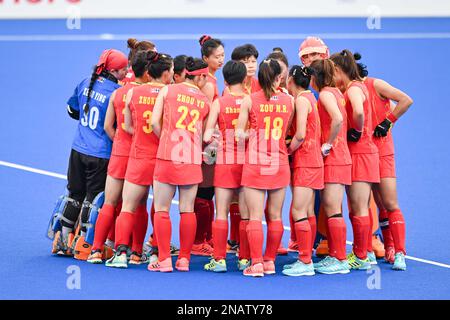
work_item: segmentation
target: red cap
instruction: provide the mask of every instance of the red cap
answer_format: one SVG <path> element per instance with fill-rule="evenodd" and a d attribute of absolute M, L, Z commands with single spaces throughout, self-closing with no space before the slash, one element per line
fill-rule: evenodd
<path fill-rule="evenodd" d="M 310 53 L 314 53 L 325 54 L 328 59 L 330 55 L 329 53 L 329 49 L 324 42 L 320 38 L 316 37 L 307 37 L 302 43 L 300 46 L 299 50 L 299 54 L 300 60 L 302 56 Z"/>
<path fill-rule="evenodd" d="M 120 51 L 113 49 L 108 49 L 103 52 L 98 61 L 97 66 L 96 72 L 99 76 L 103 70 L 117 70 L 122 69 L 128 66 L 128 60 L 125 54 Z"/>

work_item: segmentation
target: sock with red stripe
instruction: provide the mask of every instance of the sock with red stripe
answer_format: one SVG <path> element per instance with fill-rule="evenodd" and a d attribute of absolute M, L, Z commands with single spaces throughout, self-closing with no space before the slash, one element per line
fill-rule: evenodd
<path fill-rule="evenodd" d="M 115 217 L 115 207 L 108 204 L 104 204 L 100 210 L 98 218 L 95 225 L 95 230 L 94 241 L 93 245 L 92 250 L 102 250 L 108 234 L 111 228 L 114 223 Z"/>
<path fill-rule="evenodd" d="M 245 219 L 240 221 L 239 228 L 239 259 L 245 259 L 250 260 L 250 250 L 248 238 L 247 233 L 247 227 L 249 223 L 249 219 Z"/>
<path fill-rule="evenodd" d="M 316 217 L 314 216 L 310 216 L 312 217 L 308 217 L 309 225 L 310 223 L 311 233 L 311 245 L 314 246 L 315 240 L 316 239 L 317 227 Z"/>
<path fill-rule="evenodd" d="M 369 252 L 373 252 L 373 248 L 372 243 L 373 233 L 372 231 L 374 222 L 373 219 L 373 213 L 371 208 L 369 206 L 369 216 L 368 214 L 369 220 L 369 228 L 367 246 L 367 251 Z"/>
<path fill-rule="evenodd" d="M 247 235 L 250 251 L 252 265 L 259 263 L 263 263 L 263 257 L 262 253 L 263 247 L 264 237 L 262 225 L 262 222 L 258 220 L 249 220 L 247 228 Z"/>
<path fill-rule="evenodd" d="M 195 238 L 195 244 L 200 244 L 205 242 L 206 238 L 206 234 L 208 229 L 208 225 L 210 222 L 210 212 L 209 201 L 205 199 L 200 198 L 196 197 L 194 205 L 194 209 L 196 216 L 197 226 Z"/>
<path fill-rule="evenodd" d="M 296 239 L 298 239 L 298 246 L 299 250 L 298 259 L 302 262 L 306 264 L 311 263 L 312 252 L 311 231 L 311 227 L 309 222 L 307 218 L 304 218 L 299 221 L 295 222 L 294 229 L 296 235 Z"/>
<path fill-rule="evenodd" d="M 164 211 L 155 212 L 154 221 L 154 232 L 159 240 L 158 241 L 158 258 L 160 262 L 170 257 L 170 243 L 172 230 L 170 217 L 168 212 Z"/>
<path fill-rule="evenodd" d="M 180 246 L 179 259 L 183 257 L 190 260 L 191 253 L 195 238 L 196 234 L 197 223 L 196 214 L 193 212 L 181 212 L 180 224 L 179 228 L 180 236 Z M 170 248 L 170 240 L 169 242 L 169 250 Z"/>
<path fill-rule="evenodd" d="M 389 225 L 389 221 L 388 212 L 387 210 L 380 210 L 379 215 L 379 222 L 383 237 L 384 247 L 386 249 L 390 247 L 394 248 L 394 242 Z"/>
<path fill-rule="evenodd" d="M 241 218 L 238 203 L 232 203 L 230 206 L 230 237 L 229 237 L 231 241 L 239 242 L 239 231 Z"/>
<path fill-rule="evenodd" d="M 276 220 L 272 221 L 268 221 L 267 226 L 267 237 L 266 250 L 264 256 L 264 261 L 275 261 L 277 253 L 277 249 L 279 248 L 284 230 L 283 225 L 281 220 Z"/>
<path fill-rule="evenodd" d="M 405 243 L 406 233 L 404 216 L 400 210 L 396 210 L 389 213 L 389 224 L 394 242 L 395 252 L 397 253 L 402 252 L 400 253 L 406 254 Z"/>
<path fill-rule="evenodd" d="M 341 214 L 330 216 L 327 221 L 328 229 L 328 237 L 330 253 L 330 256 L 334 257 L 342 261 L 346 259 L 346 227 L 345 222 Z"/>
<path fill-rule="evenodd" d="M 370 225 L 370 220 L 369 216 L 353 216 L 352 222 L 354 242 L 353 245 L 353 251 L 356 256 L 364 261 L 367 257 L 367 246 L 368 238 L 367 234 L 369 233 Z"/>
<path fill-rule="evenodd" d="M 116 221 L 116 232 L 115 230 L 116 235 L 115 248 L 117 249 L 119 245 L 129 246 L 130 241 L 133 231 L 135 223 L 135 213 L 128 212 L 122 211 Z"/>
<path fill-rule="evenodd" d="M 148 226 L 148 214 L 146 204 L 142 204 L 137 207 L 136 211 L 135 224 L 133 232 L 133 236 L 132 251 L 139 253 L 137 254 L 142 254 L 143 249 L 143 245 Z"/>
<path fill-rule="evenodd" d="M 289 219 L 291 231 L 290 234 L 290 239 L 292 242 L 296 242 L 297 240 L 295 229 L 295 222 L 293 216 L 293 211 L 292 213 L 293 208 L 293 204 L 291 201 L 291 204 L 289 214 Z"/>
<path fill-rule="evenodd" d="M 212 225 L 213 235 L 213 239 L 214 257 L 217 261 L 221 259 L 225 259 L 226 257 L 227 242 L 228 232 L 228 220 L 222 220 L 216 219 Z"/>

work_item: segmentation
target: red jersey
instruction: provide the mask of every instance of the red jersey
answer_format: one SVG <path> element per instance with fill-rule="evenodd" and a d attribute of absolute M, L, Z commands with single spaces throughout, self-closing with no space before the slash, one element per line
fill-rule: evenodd
<path fill-rule="evenodd" d="M 337 136 L 332 145 L 332 148 L 329 155 L 324 160 L 324 165 L 348 165 L 352 164 L 351 157 L 347 143 L 347 115 L 345 107 L 346 105 L 346 100 L 340 90 L 334 87 L 324 87 L 321 92 L 329 92 L 333 94 L 343 118 L 342 126 Z M 326 143 L 331 131 L 331 123 L 332 119 L 320 101 L 320 96 L 319 94 L 318 108 L 321 126 L 321 144 Z"/>
<path fill-rule="evenodd" d="M 363 104 L 364 114 L 364 122 L 363 127 L 362 134 L 358 142 L 349 141 L 348 144 L 349 149 L 352 154 L 360 153 L 377 153 L 378 151 L 376 146 L 373 141 L 372 112 L 372 103 L 367 88 L 363 82 L 357 81 L 352 81 L 349 85 L 344 95 L 346 100 L 346 107 L 348 120 L 348 124 L 351 129 L 356 127 L 353 120 L 353 109 L 350 101 L 348 97 L 348 90 L 352 87 L 357 87 L 361 89 L 365 97 L 365 100 Z"/>
<path fill-rule="evenodd" d="M 156 99 L 160 91 L 164 86 L 163 84 L 155 83 L 150 83 L 139 86 L 133 89 L 133 95 L 130 104 L 130 109 L 132 113 L 133 125 L 134 131 L 130 153 L 130 157 L 141 158 L 156 159 L 156 155 L 158 147 L 159 141 L 158 137 L 153 132 L 151 124 L 151 119 Z"/>
<path fill-rule="evenodd" d="M 385 119 L 390 112 L 390 100 L 385 98 L 381 98 L 376 91 L 374 84 L 375 78 L 371 78 L 367 77 L 364 82 L 367 88 L 369 93 L 369 97 L 372 102 L 372 128 L 374 129 L 380 123 Z M 394 154 L 394 144 L 391 130 L 389 130 L 386 137 L 373 137 L 373 140 L 378 149 L 380 156 L 390 155 Z"/>
<path fill-rule="evenodd" d="M 288 155 L 285 141 L 287 133 L 293 113 L 292 97 L 282 92 L 276 92 L 268 101 L 262 90 L 251 95 L 252 105 L 249 113 L 250 131 L 248 146 L 246 154 L 246 163 L 262 165 L 269 165 L 276 164 L 283 165 L 288 164 Z"/>
<path fill-rule="evenodd" d="M 303 91 L 300 95 L 308 100 L 313 109 L 309 113 L 307 119 L 306 134 L 302 145 L 295 151 L 293 165 L 294 168 L 301 167 L 323 167 L 323 158 L 321 152 L 321 131 L 319 114 L 317 106 L 317 101 L 313 93 L 309 91 Z M 293 124 L 293 129 L 297 126 Z M 294 119 L 294 124 L 297 122 Z"/>
<path fill-rule="evenodd" d="M 247 87 L 245 88 L 249 95 L 250 94 L 255 93 L 261 90 L 263 90 L 262 89 L 259 83 L 258 79 L 257 79 L 253 77 L 251 79 L 251 83 L 250 87 Z"/>
<path fill-rule="evenodd" d="M 219 98 L 220 110 L 218 120 L 218 124 L 222 139 L 218 149 L 217 164 L 243 164 L 243 154 L 238 160 L 237 153 L 238 155 L 237 144 L 235 137 L 235 129 L 237 125 L 241 105 L 244 95 L 236 95 L 229 93 L 223 97 Z"/>
<path fill-rule="evenodd" d="M 210 104 L 207 97 L 197 86 L 184 82 L 184 83 L 169 85 L 167 95 L 164 102 L 163 121 L 160 143 L 158 149 L 157 158 L 177 162 L 193 164 L 202 164 L 202 140 L 204 120 L 209 112 Z"/>
<path fill-rule="evenodd" d="M 130 67 L 125 77 L 121 81 L 123 85 L 128 84 L 126 83 L 134 82 L 136 78 L 134 73 L 131 67 Z"/>
<path fill-rule="evenodd" d="M 220 96 L 219 95 L 217 84 L 217 78 L 211 74 L 209 73 L 208 72 L 207 78 L 207 82 L 212 83 L 214 87 L 214 92 L 213 101 Z"/>
<path fill-rule="evenodd" d="M 113 105 L 116 117 L 116 124 L 117 124 L 113 143 L 112 150 L 112 155 L 121 156 L 129 156 L 132 139 L 132 136 L 123 129 L 125 129 L 124 118 L 124 110 L 126 98 L 127 94 L 130 89 L 139 85 L 135 82 L 131 82 L 120 88 L 117 89 L 113 103 Z"/>

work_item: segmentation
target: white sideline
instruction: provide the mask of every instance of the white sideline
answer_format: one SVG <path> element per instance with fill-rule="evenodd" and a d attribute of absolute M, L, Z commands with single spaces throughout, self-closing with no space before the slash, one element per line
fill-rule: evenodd
<path fill-rule="evenodd" d="M 156 41 L 187 40 L 198 40 L 199 34 L 167 33 L 169 34 L 114 34 L 104 33 L 102 34 L 68 35 L 59 34 L 46 34 L 24 35 L 19 34 L 7 35 L 0 35 L 0 42 L 4 42 L 8 41 L 15 42 L 28 41 L 26 42 L 41 41 L 125 41 L 130 38 L 149 39 Z M 406 33 L 389 33 L 368 32 L 364 33 L 319 33 L 315 35 L 324 39 L 334 40 L 339 39 L 379 40 L 408 39 L 450 39 L 450 33 L 446 32 L 428 32 Z M 311 34 L 295 33 L 235 33 L 219 33 L 214 36 L 223 40 L 243 40 L 247 39 L 260 40 L 302 40 Z"/>
<path fill-rule="evenodd" d="M 64 175 L 48 171 L 34 168 L 17 164 L 12 163 L 0 160 L 0 165 L 3 166 L 16 169 L 39 174 L 53 177 L 65 180 L 68 178 Z M 406 256 L 406 259 L 424 263 L 450 269 L 450 265 L 429 260 L 414 257 L 410 256 Z M 284 229 L 291 232 L 291 228 L 288 226 L 284 226 Z M 177 205 L 180 203 L 176 200 L 172 200 L 173 204 Z M 347 245 L 351 245 L 354 244 L 350 241 L 346 241 Z M 149 198 L 153 199 L 153 195 L 149 193 Z M 267 223 L 263 221 L 263 225 Z"/>

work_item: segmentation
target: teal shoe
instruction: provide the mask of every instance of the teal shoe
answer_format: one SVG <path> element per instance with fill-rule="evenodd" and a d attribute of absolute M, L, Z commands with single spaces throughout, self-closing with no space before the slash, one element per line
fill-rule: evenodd
<path fill-rule="evenodd" d="M 297 264 L 298 260 L 295 261 L 295 262 L 288 264 L 283 265 L 283 270 L 287 270 L 292 268 Z"/>
<path fill-rule="evenodd" d="M 127 256 L 126 253 L 118 252 L 111 258 L 112 259 L 107 260 L 105 264 L 107 267 L 120 268 L 127 268 L 128 266 Z"/>
<path fill-rule="evenodd" d="M 402 253 L 400 252 L 395 254 L 395 258 L 394 263 L 392 267 L 393 270 L 404 271 L 406 271 L 406 266 L 405 255 Z"/>
<path fill-rule="evenodd" d="M 237 263 L 239 271 L 243 271 L 251 265 L 250 260 L 246 259 L 239 259 Z"/>
<path fill-rule="evenodd" d="M 326 256 L 325 258 L 318 262 L 313 264 L 315 270 L 316 269 L 317 269 L 328 263 L 332 258 L 330 256 Z"/>
<path fill-rule="evenodd" d="M 209 263 L 204 265 L 204 270 L 208 271 L 219 272 L 226 272 L 227 270 L 226 262 L 225 259 L 221 259 L 218 261 L 217 261 L 213 258 L 212 258 Z"/>
<path fill-rule="evenodd" d="M 296 261 L 296 262 L 292 264 L 291 263 L 289 268 L 285 269 L 281 272 L 285 275 L 290 276 L 311 276 L 315 275 L 313 263 L 306 264 L 300 261 Z"/>
<path fill-rule="evenodd" d="M 355 252 L 351 252 L 347 257 L 348 263 L 351 269 L 358 270 L 367 270 L 371 269 L 371 264 L 369 260 L 369 258 L 367 258 L 363 260 L 357 257 L 354 253 Z"/>
<path fill-rule="evenodd" d="M 373 265 L 377 265 L 377 262 L 376 257 L 374 252 L 372 251 L 373 252 L 369 252 L 367 253 L 367 257 L 368 259 L 370 264 Z"/>
<path fill-rule="evenodd" d="M 330 257 L 322 266 L 317 268 L 316 270 L 318 273 L 327 274 L 346 274 L 350 272 L 350 268 L 348 263 L 347 260 L 345 260 L 341 261 L 333 257 Z"/>

